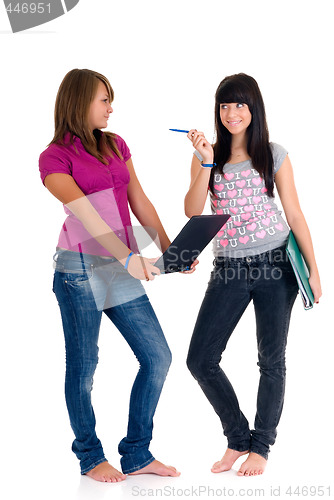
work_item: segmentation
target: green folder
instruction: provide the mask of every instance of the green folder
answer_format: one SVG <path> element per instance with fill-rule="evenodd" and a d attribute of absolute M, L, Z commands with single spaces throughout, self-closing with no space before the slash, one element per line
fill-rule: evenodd
<path fill-rule="evenodd" d="M 309 274 L 308 269 L 299 248 L 292 231 L 290 231 L 287 243 L 286 250 L 288 256 L 297 280 L 298 285 L 300 294 L 302 299 L 305 310 L 312 309 L 314 302 L 314 297 L 311 288 L 309 284 Z"/>

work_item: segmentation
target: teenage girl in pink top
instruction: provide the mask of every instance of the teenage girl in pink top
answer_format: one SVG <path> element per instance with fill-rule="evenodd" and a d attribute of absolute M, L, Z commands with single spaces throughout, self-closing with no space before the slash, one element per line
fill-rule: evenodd
<path fill-rule="evenodd" d="M 270 143 L 262 97 L 256 81 L 248 75 L 239 74 L 224 78 L 216 92 L 215 112 L 216 142 L 212 147 L 202 133 L 192 129 L 188 135 L 196 150 L 191 167 L 191 184 L 185 199 L 185 209 L 188 216 L 201 214 L 209 191 L 213 213 L 229 213 L 231 218 L 214 239 L 215 266 L 197 319 L 186 362 L 220 419 L 229 446 L 222 459 L 214 464 L 212 472 L 228 471 L 240 456 L 248 455 L 238 471 L 239 475 L 257 475 L 264 471 L 270 447 L 274 442 L 284 400 L 285 374 L 285 352 L 290 316 L 298 288 L 291 266 L 286 256 L 285 247 L 289 230 L 274 200 L 274 185 L 279 194 L 288 223 L 297 240 L 310 271 L 310 285 L 317 303 L 321 295 L 320 281 L 309 231 L 298 201 L 291 164 L 286 150 L 278 144 Z M 251 300 L 255 308 L 260 376 L 254 429 L 250 430 L 248 422 L 241 410 L 234 389 L 220 366 L 221 356 L 234 329 Z M 242 352 L 238 363 L 242 364 Z"/>
<path fill-rule="evenodd" d="M 60 307 L 66 344 L 66 373 L 65 392 L 70 421 L 75 437 L 72 449 L 80 461 L 81 473 L 100 481 L 117 482 L 125 479 L 126 474 L 154 473 L 164 476 L 179 476 L 174 467 L 166 466 L 155 459 L 148 449 L 152 437 L 153 417 L 160 394 L 171 360 L 171 355 L 163 333 L 140 280 L 153 280 L 161 272 L 153 264 L 154 260 L 140 257 L 133 233 L 128 204 L 140 223 L 148 229 L 152 238 L 158 236 L 162 252 L 170 243 L 157 214 L 144 192 L 136 176 L 129 149 L 122 137 L 108 132 L 102 133 L 112 112 L 113 91 L 108 80 L 101 74 L 88 70 L 74 69 L 66 75 L 59 89 L 55 107 L 55 134 L 50 146 L 40 155 L 40 171 L 43 182 L 49 191 L 64 204 L 67 217 L 60 234 L 55 259 L 54 291 Z M 95 417 L 91 402 L 93 377 L 98 360 L 98 338 L 102 312 L 114 323 L 126 340 L 141 364 L 131 394 L 127 435 L 118 443 L 123 473 L 112 467 L 106 460 L 102 445 L 95 432 Z M 111 417 L 118 404 L 108 388 Z M 120 384 L 127 375 L 126 364 L 117 379 Z"/>

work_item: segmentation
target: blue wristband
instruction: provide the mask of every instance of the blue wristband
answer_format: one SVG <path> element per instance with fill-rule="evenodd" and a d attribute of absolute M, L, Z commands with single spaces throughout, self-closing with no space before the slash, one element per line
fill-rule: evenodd
<path fill-rule="evenodd" d="M 207 164 L 201 163 L 202 167 L 206 167 L 211 168 L 216 166 L 216 163 L 211 164 Z"/>
<path fill-rule="evenodd" d="M 124 267 L 126 270 L 128 267 L 129 261 L 131 257 L 134 253 L 135 252 L 130 252 L 126 260 Z"/>

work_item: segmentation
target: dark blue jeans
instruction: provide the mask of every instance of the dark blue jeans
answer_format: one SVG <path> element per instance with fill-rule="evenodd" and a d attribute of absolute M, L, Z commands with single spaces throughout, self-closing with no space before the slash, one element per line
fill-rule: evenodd
<path fill-rule="evenodd" d="M 238 259 L 228 258 L 215 259 L 215 264 L 197 320 L 191 341 L 187 361 L 187 365 L 221 420 L 229 448 L 239 451 L 249 450 L 267 458 L 270 446 L 275 442 L 276 430 L 282 411 L 284 396 L 286 367 L 285 366 L 285 352 L 291 311 L 298 291 L 298 287 L 293 271 L 285 253 L 285 248 L 281 247 L 266 253 Z M 234 329 L 251 300 L 253 300 L 256 318 L 258 354 L 258 363 L 260 374 L 254 430 L 250 430 L 248 421 L 240 409 L 237 397 L 231 384 L 220 366 L 221 356 Z"/>
<path fill-rule="evenodd" d="M 119 444 L 119 451 L 122 456 L 121 462 L 123 473 L 129 473 L 138 470 L 152 462 L 154 458 L 149 450 L 149 445 L 152 437 L 153 419 L 155 411 L 171 360 L 171 354 L 157 318 L 146 294 L 141 293 L 141 283 L 128 275 L 123 279 L 133 281 L 126 286 L 123 281 L 115 287 L 112 281 L 114 295 L 120 290 L 120 304 L 100 311 L 97 307 L 96 297 L 91 290 L 100 288 L 101 258 L 92 256 L 84 256 L 84 267 L 81 253 L 61 251 L 58 256 L 53 286 L 60 308 L 62 318 L 66 350 L 66 363 L 65 396 L 71 424 L 75 437 L 72 449 L 80 461 L 81 473 L 84 474 L 106 460 L 101 443 L 95 432 L 95 417 L 91 401 L 93 377 L 98 361 L 98 340 L 102 311 L 114 323 L 129 345 L 139 362 L 140 367 L 131 392 L 127 436 L 123 438 Z M 125 301 L 127 288 L 131 300 Z M 94 275 L 99 278 L 93 287 Z M 114 407 L 117 412 L 117 401 L 114 401 Z M 100 263 L 99 272 L 94 268 Z M 132 298 L 137 289 L 137 298 Z M 122 377 L 115 373 L 115 377 Z"/>

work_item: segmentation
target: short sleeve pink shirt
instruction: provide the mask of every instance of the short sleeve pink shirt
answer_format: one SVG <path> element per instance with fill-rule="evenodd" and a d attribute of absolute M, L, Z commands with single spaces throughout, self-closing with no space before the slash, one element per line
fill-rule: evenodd
<path fill-rule="evenodd" d="M 74 136 L 74 143 L 70 144 L 70 133 L 64 137 L 64 144 L 51 144 L 39 157 L 39 169 L 43 184 L 47 175 L 54 173 L 62 173 L 71 175 L 79 187 L 87 197 L 99 214 L 123 242 L 134 252 L 139 252 L 133 234 L 127 196 L 127 190 L 130 179 L 130 175 L 126 162 L 131 156 L 129 148 L 120 136 L 116 135 L 115 141 L 123 159 L 118 158 L 114 153 L 112 157 L 106 157 L 109 164 L 105 165 L 86 151 L 78 137 Z M 111 256 L 106 249 L 99 244 L 85 229 L 81 223 L 66 206 L 63 207 L 67 216 L 61 230 L 57 246 L 68 250 L 103 256 Z"/>

